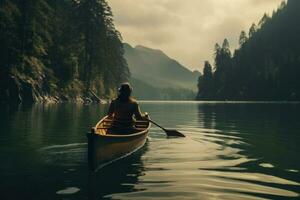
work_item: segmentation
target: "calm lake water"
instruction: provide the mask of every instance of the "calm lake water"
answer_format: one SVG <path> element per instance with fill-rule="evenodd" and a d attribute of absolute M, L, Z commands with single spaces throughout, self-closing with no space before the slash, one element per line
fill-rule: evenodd
<path fill-rule="evenodd" d="M 54 105 L 12 106 L 0 105 L 0 200 L 21 199 L 35 200 L 116 199 L 173 199 L 300 199 L 300 104 L 268 103 L 226 103 L 184 102 L 141 102 L 142 111 L 148 111 L 151 117 L 163 126 L 175 128 L 186 134 L 187 138 L 167 139 L 161 130 L 152 126 L 147 144 L 142 150 L 131 156 L 107 166 L 96 173 L 89 173 L 87 166 L 87 139 L 85 134 L 105 113 L 108 105 L 78 105 L 70 104 Z"/>

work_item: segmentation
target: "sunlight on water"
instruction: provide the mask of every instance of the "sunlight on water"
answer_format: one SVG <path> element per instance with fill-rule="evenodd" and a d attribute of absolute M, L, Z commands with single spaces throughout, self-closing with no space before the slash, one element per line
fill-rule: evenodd
<path fill-rule="evenodd" d="M 291 169 L 287 169 L 286 171 L 297 173 L 299 173 L 299 170 Z"/>
<path fill-rule="evenodd" d="M 263 163 L 259 164 L 259 166 L 267 168 L 274 168 L 274 166 L 272 164 L 268 163 Z"/>
<path fill-rule="evenodd" d="M 86 161 L 87 143 L 70 143 L 72 144 L 58 145 L 53 145 L 44 147 L 40 149 L 40 155 L 43 161 L 48 164 L 57 165 L 71 166 L 74 165 L 81 165 L 86 163 Z"/>
<path fill-rule="evenodd" d="M 191 199 L 195 198 L 195 191 L 199 197 L 205 195 L 208 199 L 216 196 L 221 199 L 226 199 L 226 195 L 232 199 L 238 199 L 242 197 L 242 193 L 244 199 L 252 199 L 251 194 L 274 195 L 290 197 L 298 197 L 298 193 L 284 189 L 269 186 L 269 183 L 285 186 L 290 185 L 299 186 L 299 183 L 280 178 L 275 176 L 258 173 L 253 173 L 247 172 L 245 168 L 239 167 L 246 163 L 256 161 L 256 159 L 248 158 L 240 153 L 241 149 L 231 147 L 231 145 L 240 145 L 245 143 L 239 137 L 214 134 L 198 133 L 195 129 L 195 135 L 188 135 L 188 138 L 184 140 L 180 139 L 167 140 L 157 139 L 149 150 L 143 157 L 146 166 L 148 166 L 144 176 L 140 178 L 137 188 L 149 188 L 137 194 L 127 194 L 125 199 L 138 199 L 142 196 L 147 196 L 147 194 L 155 196 L 164 196 L 164 192 L 168 191 L 168 197 L 178 198 L 177 199 L 190 197 Z M 270 168 L 272 164 L 263 163 L 259 166 Z M 164 182 L 156 186 L 158 180 Z M 117 199 L 122 196 L 112 196 Z"/>
<path fill-rule="evenodd" d="M 16 111 L 6 130 L 0 132 L 8 133 L 1 138 L 2 143 L 0 156 L 6 165 L 1 165 L 1 171 L 7 171 L 0 178 L 8 180 L 8 186 L 13 187 L 21 194 L 28 199 L 49 199 L 61 199 L 65 197 L 69 199 L 147 199 L 230 199 L 294 199 L 300 197 L 300 160 L 298 155 L 299 150 L 300 137 L 298 132 L 300 128 L 300 119 L 296 117 L 300 110 L 300 106 L 296 104 L 261 104 L 219 103 L 155 102 L 143 102 L 141 108 L 151 114 L 151 118 L 166 127 L 174 128 L 185 134 L 187 138 L 177 138 L 167 139 L 165 133 L 159 128 L 152 126 L 146 146 L 140 151 L 129 157 L 105 167 L 95 174 L 87 171 L 87 144 L 85 133 L 96 123 L 107 108 L 98 106 L 74 107 L 69 106 L 40 108 L 34 107 L 25 111 Z M 8 141 L 13 141 L 16 148 L 11 149 Z M 46 195 L 33 195 L 37 190 Z M 23 188 L 27 183 L 26 179 L 34 183 Z M 19 144 L 15 142 L 19 137 L 23 137 Z M 17 160 L 20 151 L 23 156 Z M 16 156 L 5 157 L 8 153 Z M 24 119 L 31 123 L 24 124 Z M 9 188 L 1 188 L 8 192 Z M 4 196 L 12 195 L 4 192 Z M 13 174 L 18 171 L 18 176 Z M 39 121 L 38 125 L 33 121 Z"/>
<path fill-rule="evenodd" d="M 147 166 L 144 175 L 140 177 L 136 188 L 142 190 L 135 193 L 110 195 L 114 199 L 135 199 L 157 197 L 161 199 L 257 199 L 266 199 L 278 197 L 299 197 L 299 193 L 294 190 L 288 190 L 289 186 L 299 188 L 299 182 L 286 179 L 279 176 L 250 169 L 249 165 L 256 169 L 260 167 L 268 169 L 276 167 L 269 163 L 260 163 L 261 158 L 247 155 L 244 148 L 253 146 L 248 142 L 243 133 L 239 133 L 236 129 L 235 123 L 227 123 L 228 131 L 224 132 L 222 129 L 210 128 L 202 125 L 207 119 L 190 120 L 185 118 L 180 118 L 180 113 L 175 117 L 171 115 L 168 120 L 176 119 L 180 122 L 176 124 L 177 129 L 187 135 L 187 139 L 174 139 L 166 140 L 161 136 L 162 132 L 157 128 L 153 128 L 151 133 L 152 139 L 149 149 L 142 158 L 144 165 Z M 210 121 L 211 127 L 217 127 L 215 115 L 211 115 Z"/>
<path fill-rule="evenodd" d="M 65 195 L 72 194 L 76 193 L 80 191 L 80 189 L 75 187 L 68 187 L 68 188 L 61 190 L 57 191 L 56 194 Z"/>
<path fill-rule="evenodd" d="M 73 144 L 58 145 L 53 145 L 41 148 L 41 150 L 45 151 L 46 150 L 59 149 L 63 149 L 75 147 L 82 147 L 82 146 L 86 147 L 87 143 L 71 143 Z"/>

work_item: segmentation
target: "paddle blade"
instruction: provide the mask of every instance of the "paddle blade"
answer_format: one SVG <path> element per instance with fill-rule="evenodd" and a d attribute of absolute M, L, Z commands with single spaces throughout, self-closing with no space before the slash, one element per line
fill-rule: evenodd
<path fill-rule="evenodd" d="M 164 130 L 166 133 L 168 137 L 185 137 L 185 135 L 176 130 L 164 129 Z"/>

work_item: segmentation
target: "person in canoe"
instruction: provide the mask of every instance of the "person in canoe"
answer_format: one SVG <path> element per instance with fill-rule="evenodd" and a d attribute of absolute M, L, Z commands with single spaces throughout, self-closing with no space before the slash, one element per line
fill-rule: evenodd
<path fill-rule="evenodd" d="M 131 95 L 133 89 L 129 83 L 123 83 L 118 90 L 119 93 L 117 98 L 113 100 L 110 104 L 108 113 L 108 117 L 113 120 L 112 126 L 110 127 L 108 131 L 112 133 L 120 133 L 129 132 L 136 128 L 134 126 L 135 122 L 135 118 L 137 120 L 142 120 L 148 117 L 147 113 L 143 114 L 142 114 L 139 106 L 138 103 Z"/>

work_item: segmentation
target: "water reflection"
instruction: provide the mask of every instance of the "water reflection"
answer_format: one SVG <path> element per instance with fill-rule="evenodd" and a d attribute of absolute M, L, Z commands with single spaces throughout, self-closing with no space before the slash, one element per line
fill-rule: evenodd
<path fill-rule="evenodd" d="M 98 200 L 103 198 L 108 199 L 112 199 L 112 194 L 116 195 L 122 193 L 122 194 L 126 193 L 135 192 L 146 190 L 141 188 L 136 188 L 140 176 L 143 176 L 145 169 L 142 161 L 141 156 L 145 154 L 148 148 L 148 142 L 146 145 L 139 151 L 135 153 L 131 156 L 114 163 L 110 164 L 110 165 L 103 168 L 96 173 L 90 172 L 88 178 L 88 194 L 89 200 Z"/>
<path fill-rule="evenodd" d="M 89 174 L 86 159 L 87 144 L 85 133 L 92 126 L 105 114 L 107 109 L 107 105 L 91 105 L 87 106 L 70 104 L 53 105 L 11 106 L 0 106 L 1 117 L 0 124 L 0 180 L 5 183 L 1 185 L 1 199 L 72 199 L 138 199 L 244 199 L 294 199 L 299 198 L 300 184 L 300 159 L 299 154 L 300 131 L 299 105 L 293 104 L 259 104 L 171 102 L 144 102 L 141 106 L 143 111 L 151 112 L 151 118 L 166 127 L 174 128 L 188 136 L 183 139 L 166 139 L 165 133 L 153 125 L 150 131 L 150 140 L 143 152 L 112 164 L 94 174 Z"/>
<path fill-rule="evenodd" d="M 198 104 L 198 117 L 199 123 L 203 122 L 203 130 L 202 135 L 206 135 L 203 139 L 220 145 L 216 151 L 222 151 L 217 160 L 222 162 L 217 165 L 210 165 L 199 168 L 219 180 L 224 180 L 220 183 L 214 183 L 214 186 L 228 192 L 237 194 L 254 195 L 257 197 L 276 199 L 299 196 L 299 177 L 292 177 L 281 165 L 275 165 L 279 163 L 282 165 L 282 160 L 286 160 L 283 155 L 291 155 L 291 153 L 285 145 L 294 145 L 292 141 L 285 139 L 290 137 L 294 137 L 294 135 L 284 135 L 285 138 L 276 135 L 286 128 L 292 129 L 297 127 L 290 127 L 294 124 L 281 118 L 289 112 L 290 117 L 297 113 L 290 112 L 290 105 L 277 105 L 253 104 L 249 105 L 241 104 L 226 104 L 206 105 Z M 289 161 L 288 163 L 293 163 L 294 167 L 299 168 L 298 161 L 296 154 L 293 162 Z"/>

